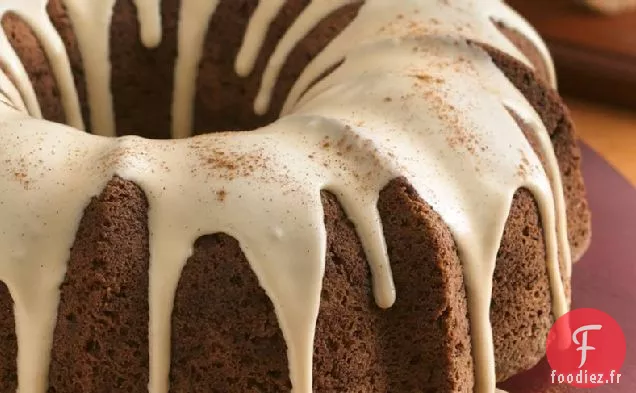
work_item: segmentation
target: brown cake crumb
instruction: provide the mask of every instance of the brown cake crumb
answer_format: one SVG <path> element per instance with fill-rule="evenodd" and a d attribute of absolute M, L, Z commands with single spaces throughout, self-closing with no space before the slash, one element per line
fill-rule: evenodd
<path fill-rule="evenodd" d="M 146 391 L 148 382 L 148 277 L 149 259 L 147 219 L 147 201 L 139 188 L 130 182 L 115 178 L 108 183 L 104 191 L 89 204 L 81 221 L 71 253 L 67 274 L 61 289 L 61 297 L 52 350 L 49 392 L 136 392 Z"/>
<path fill-rule="evenodd" d="M 15 325 L 13 305 L 13 301 L 7 287 L 4 283 L 0 282 L 0 376 L 0 386 L 3 392 L 14 392 L 17 388 L 17 339 L 15 333 Z"/>

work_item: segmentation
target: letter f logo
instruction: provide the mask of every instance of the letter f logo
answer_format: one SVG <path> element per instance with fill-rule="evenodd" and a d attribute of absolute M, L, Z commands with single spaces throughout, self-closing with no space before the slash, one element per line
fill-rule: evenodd
<path fill-rule="evenodd" d="M 572 336 L 572 339 L 575 344 L 580 345 L 576 350 L 581 352 L 581 362 L 578 368 L 582 368 L 585 363 L 587 359 L 587 352 L 597 348 L 588 345 L 588 332 L 592 330 L 601 330 L 603 325 L 585 325 L 575 330 Z M 582 332 L 582 341 L 580 342 L 577 337 Z"/>

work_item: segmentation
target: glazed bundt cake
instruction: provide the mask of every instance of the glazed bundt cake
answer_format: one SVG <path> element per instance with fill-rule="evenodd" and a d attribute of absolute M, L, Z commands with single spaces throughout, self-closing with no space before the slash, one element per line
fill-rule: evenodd
<path fill-rule="evenodd" d="M 4 32 L 0 37 L 0 379 L 0 392 L 158 392 L 495 392 L 496 384 L 540 361 L 550 325 L 569 308 L 571 264 L 583 254 L 589 240 L 589 217 L 573 125 L 557 92 L 551 57 L 533 29 L 500 0 L 100 0 L 6 0 L 0 3 Z"/>

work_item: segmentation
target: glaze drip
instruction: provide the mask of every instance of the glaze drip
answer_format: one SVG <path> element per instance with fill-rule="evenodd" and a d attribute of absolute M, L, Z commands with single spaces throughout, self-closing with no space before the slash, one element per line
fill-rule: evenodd
<path fill-rule="evenodd" d="M 249 75 L 252 71 L 258 55 L 260 51 L 270 25 L 281 10 L 286 0 L 272 0 L 270 1 L 260 1 L 251 19 L 246 31 L 243 42 L 236 59 L 235 68 L 238 75 L 245 76 Z"/>
<path fill-rule="evenodd" d="M 133 0 L 137 8 L 140 28 L 141 40 L 145 47 L 152 48 L 157 46 L 161 43 L 162 35 L 161 15 L 160 3 L 155 0 Z"/>
<path fill-rule="evenodd" d="M 86 0 L 63 0 L 74 29 L 84 66 L 88 99 L 91 115 L 91 131 L 95 134 L 107 136 L 116 136 L 114 113 L 110 83 L 111 79 L 110 50 L 110 26 L 115 0 L 105 0 L 97 2 Z M 30 0 L 45 3 L 49 0 Z M 50 62 L 59 61 L 57 57 L 50 60 Z"/>
<path fill-rule="evenodd" d="M 194 101 L 196 90 L 196 78 L 205 38 L 209 21 L 218 5 L 219 0 L 210 0 L 206 2 L 195 0 L 183 0 L 181 7 L 178 40 L 179 54 L 176 61 L 174 75 L 174 88 L 172 104 L 173 123 L 172 132 L 172 138 L 184 138 L 191 135 L 194 106 Z"/>
<path fill-rule="evenodd" d="M 403 176 L 447 224 L 456 241 L 465 274 L 475 369 L 475 393 L 496 391 L 494 351 L 489 313 L 496 256 L 515 191 L 526 187 L 536 198 L 544 228 L 554 316 L 558 317 L 568 309 L 559 268 L 559 255 L 569 270 L 570 258 L 560 171 L 546 129 L 535 111 L 481 49 L 466 44 L 467 40 L 487 43 L 528 64 L 528 60 L 491 23 L 492 18 L 523 32 L 543 52 L 550 69 L 551 61 L 536 33 L 501 1 L 366 0 L 355 20 L 310 63 L 292 89 L 279 121 L 248 133 L 221 133 L 187 138 L 191 133 L 196 74 L 208 25 L 219 1 L 185 0 L 181 3 L 173 112 L 173 140 L 157 142 L 136 137 L 108 138 L 41 121 L 34 91 L 5 36 L 0 33 L 0 49 L 17 89 L 11 89 L 6 78 L 0 80 L 8 105 L 1 105 L 0 152 L 8 169 L 0 172 L 0 275 L 14 298 L 19 351 L 18 376 L 21 393 L 45 393 L 48 380 L 49 355 L 59 296 L 75 234 L 85 207 L 115 175 L 134 182 L 145 192 L 149 205 L 150 259 L 149 327 L 150 367 L 149 392 L 167 393 L 169 385 L 172 304 L 180 275 L 198 236 L 222 232 L 235 237 L 273 305 L 288 349 L 289 375 L 295 393 L 312 392 L 312 351 L 324 272 L 326 238 L 320 192 L 327 189 L 336 196 L 356 228 L 372 271 L 375 298 L 380 307 L 391 307 L 396 297 L 381 221 L 376 207 L 380 191 L 392 179 Z M 116 135 L 110 88 L 109 33 L 114 1 L 65 0 L 79 43 L 86 71 L 94 134 Z M 255 106 L 260 113 L 267 108 L 280 68 L 293 48 L 322 18 L 348 4 L 349 0 L 313 1 L 284 35 L 269 61 Z M 281 0 L 261 0 L 249 23 L 235 66 L 242 76 L 251 71 L 271 21 L 281 11 Z M 68 119 L 72 119 L 77 99 L 65 52 L 57 46 L 58 34 L 44 27 L 40 36 L 49 57 L 64 92 Z M 137 0 L 142 39 L 146 46 L 156 46 L 161 41 L 160 0 Z M 46 0 L 5 1 L 2 12 L 17 11 L 29 24 L 42 22 Z M 545 170 L 509 111 L 531 126 L 547 159 Z M 210 164 L 220 151 L 228 158 L 241 157 L 231 169 Z M 308 89 L 324 71 L 341 62 L 342 66 Z M 218 189 L 227 191 L 222 202 L 215 196 Z"/>

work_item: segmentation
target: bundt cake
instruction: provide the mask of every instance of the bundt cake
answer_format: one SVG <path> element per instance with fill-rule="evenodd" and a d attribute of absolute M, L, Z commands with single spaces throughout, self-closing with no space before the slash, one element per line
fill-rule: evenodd
<path fill-rule="evenodd" d="M 532 28 L 500 0 L 5 0 L 0 3 L 3 31 L 0 35 L 0 369 L 0 391 L 25 393 L 114 392 L 495 392 L 496 384 L 536 364 L 543 357 L 548 328 L 569 308 L 571 263 L 580 257 L 589 242 L 589 217 L 573 125 L 559 96 L 549 52 Z"/>

